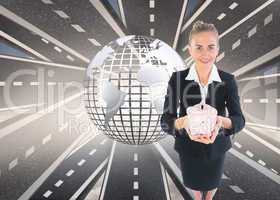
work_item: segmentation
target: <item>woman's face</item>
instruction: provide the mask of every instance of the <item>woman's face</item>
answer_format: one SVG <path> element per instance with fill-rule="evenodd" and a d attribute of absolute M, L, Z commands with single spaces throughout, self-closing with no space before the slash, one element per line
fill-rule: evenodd
<path fill-rule="evenodd" d="M 218 37 L 216 33 L 212 32 L 208 31 L 210 32 L 201 32 L 193 35 L 193 36 L 189 45 L 188 49 L 191 56 L 195 62 L 195 64 L 199 66 L 210 67 L 214 64 L 215 61 L 219 51 L 218 42 Z"/>

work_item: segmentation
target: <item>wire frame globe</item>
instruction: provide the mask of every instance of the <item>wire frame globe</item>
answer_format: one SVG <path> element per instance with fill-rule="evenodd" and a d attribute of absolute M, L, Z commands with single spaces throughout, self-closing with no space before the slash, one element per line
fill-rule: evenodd
<path fill-rule="evenodd" d="M 84 100 L 87 111 L 90 118 L 96 127 L 106 135 L 113 140 L 127 144 L 136 145 L 140 145 L 149 144 L 158 141 L 167 135 L 162 130 L 160 124 L 161 113 L 158 113 L 151 98 L 151 92 L 153 92 L 149 86 L 144 84 L 139 81 L 139 71 L 144 58 L 154 67 L 163 68 L 165 63 L 155 56 L 147 57 L 147 54 L 152 50 L 151 43 L 156 40 L 153 38 L 142 36 L 131 36 L 126 38 L 124 43 L 120 44 L 114 41 L 105 46 L 108 47 L 112 50 L 110 56 L 105 57 L 101 64 L 95 65 L 91 63 L 89 67 L 90 71 L 87 75 L 85 81 L 85 87 Z M 114 90 L 125 93 L 126 95 L 122 103 L 119 104 L 113 115 L 106 121 L 107 106 L 101 103 L 102 99 L 102 88 L 100 88 L 100 81 L 105 80 L 114 86 Z M 167 87 L 167 83 L 163 86 L 164 88 L 161 99 L 164 99 Z M 107 91 L 109 94 L 109 98 L 114 98 L 114 96 L 110 97 L 110 93 Z M 166 44 L 161 41 L 165 46 Z"/>

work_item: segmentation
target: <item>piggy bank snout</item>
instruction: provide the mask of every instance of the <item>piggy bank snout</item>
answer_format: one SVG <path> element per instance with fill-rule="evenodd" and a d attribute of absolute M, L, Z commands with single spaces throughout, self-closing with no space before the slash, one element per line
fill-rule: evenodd
<path fill-rule="evenodd" d="M 211 133 L 215 126 L 217 118 L 217 110 L 213 107 L 209 105 L 205 104 L 204 105 L 198 104 L 187 108 L 187 113 L 189 125 L 189 127 L 191 134 L 211 134 Z"/>

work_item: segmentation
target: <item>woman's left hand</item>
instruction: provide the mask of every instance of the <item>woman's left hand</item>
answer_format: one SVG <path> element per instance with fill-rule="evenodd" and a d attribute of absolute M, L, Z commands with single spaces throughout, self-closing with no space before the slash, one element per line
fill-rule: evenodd
<path fill-rule="evenodd" d="M 214 143 L 215 140 L 219 132 L 219 130 L 222 126 L 222 118 L 221 116 L 217 116 L 217 118 L 215 126 L 212 132 L 211 131 L 211 135 L 209 139 L 209 143 Z"/>

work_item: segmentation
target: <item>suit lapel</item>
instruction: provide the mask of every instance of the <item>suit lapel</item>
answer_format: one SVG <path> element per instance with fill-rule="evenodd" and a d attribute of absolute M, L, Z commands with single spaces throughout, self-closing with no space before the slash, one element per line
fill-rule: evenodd
<path fill-rule="evenodd" d="M 183 93 L 183 98 L 188 101 L 187 102 L 188 106 L 191 106 L 200 102 L 201 102 L 201 94 L 199 86 L 199 84 L 193 80 L 185 80 L 186 84 L 185 83 L 186 88 L 185 86 Z"/>
<path fill-rule="evenodd" d="M 211 101 L 215 94 L 214 94 L 216 82 L 213 81 L 213 82 L 208 85 L 208 90 L 206 100 L 206 104 L 211 105 L 212 105 L 213 102 Z"/>
<path fill-rule="evenodd" d="M 219 104 L 223 103 L 224 99 L 223 98 L 224 94 L 224 90 L 223 88 L 224 84 L 223 82 L 219 82 L 213 81 L 208 87 L 208 92 L 207 96 L 206 101 L 207 104 L 213 106 L 213 107 L 217 107 L 217 104 Z"/>

